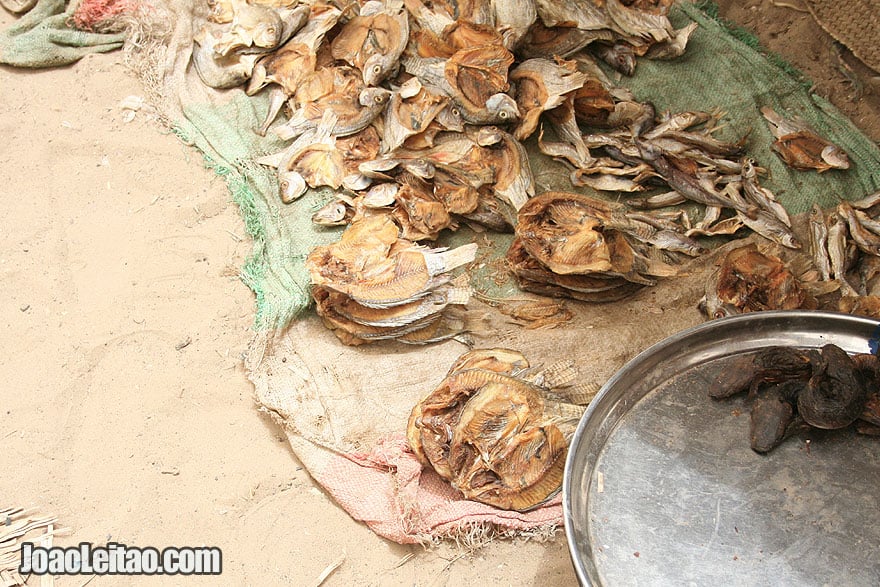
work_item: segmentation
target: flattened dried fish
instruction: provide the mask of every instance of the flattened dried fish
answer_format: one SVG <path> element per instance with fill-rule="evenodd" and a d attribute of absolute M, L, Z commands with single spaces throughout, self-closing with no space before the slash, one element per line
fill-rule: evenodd
<path fill-rule="evenodd" d="M 821 173 L 830 169 L 848 169 L 850 165 L 847 154 L 839 147 L 820 137 L 805 124 L 799 121 L 785 119 L 768 106 L 761 108 L 761 113 L 768 122 L 776 139 L 772 147 L 788 165 L 797 169 L 815 169 Z"/>
<path fill-rule="evenodd" d="M 448 104 L 448 99 L 438 94 L 432 93 L 419 82 L 418 78 L 412 78 L 401 86 L 399 90 L 392 97 L 385 115 L 382 151 L 388 153 L 400 147 L 408 137 L 415 135 L 425 130 L 434 119 Z"/>
<path fill-rule="evenodd" d="M 587 78 L 586 74 L 577 70 L 575 62 L 559 60 L 555 62 L 545 59 L 531 59 L 522 62 L 510 72 L 510 79 L 516 86 L 516 100 L 520 115 L 520 122 L 514 132 L 514 137 L 521 141 L 531 135 L 537 127 L 540 114 L 545 111 L 551 110 L 561 105 L 565 99 L 565 95 L 582 87 Z"/>
<path fill-rule="evenodd" d="M 816 300 L 805 291 L 798 280 L 778 257 L 760 252 L 753 243 L 731 250 L 723 259 L 715 288 L 721 303 L 730 305 L 743 312 L 767 310 L 794 309 L 801 308 L 814 310 L 817 306 Z"/>
<path fill-rule="evenodd" d="M 343 234 L 339 242 L 314 249 L 305 261 L 312 283 L 345 294 L 361 305 L 378 308 L 400 305 L 428 295 L 430 291 L 443 283 L 442 275 L 457 267 L 473 261 L 477 248 L 475 244 L 465 245 L 449 251 L 427 249 L 397 237 L 399 229 L 387 215 L 366 216 L 350 226 Z"/>
<path fill-rule="evenodd" d="M 754 160 L 747 158 L 742 161 L 742 184 L 745 197 L 754 204 L 772 213 L 782 222 L 787 226 L 791 228 L 791 222 L 788 214 L 784 207 L 778 202 L 772 192 L 758 185 L 757 176 Z"/>
<path fill-rule="evenodd" d="M 368 86 L 375 86 L 382 82 L 397 68 L 399 59 L 409 39 L 409 29 L 407 13 L 399 0 L 370 0 L 361 6 L 360 13 L 345 24 L 334 39 L 331 45 L 332 56 L 358 68 L 362 72 L 364 83 Z"/>
<path fill-rule="evenodd" d="M 826 281 L 831 279 L 832 271 L 831 263 L 828 250 L 828 231 L 822 210 L 816 203 L 812 205 L 809 216 L 810 240 L 810 247 L 813 260 L 816 267 L 819 272 L 821 280 Z"/>

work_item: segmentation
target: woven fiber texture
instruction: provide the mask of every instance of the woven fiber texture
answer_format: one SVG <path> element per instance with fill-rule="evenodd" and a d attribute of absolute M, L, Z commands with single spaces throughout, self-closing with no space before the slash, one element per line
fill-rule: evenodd
<path fill-rule="evenodd" d="M 804 0 L 817 22 L 833 37 L 852 51 L 854 55 L 874 70 L 880 72 L 880 4 L 874 0 Z"/>

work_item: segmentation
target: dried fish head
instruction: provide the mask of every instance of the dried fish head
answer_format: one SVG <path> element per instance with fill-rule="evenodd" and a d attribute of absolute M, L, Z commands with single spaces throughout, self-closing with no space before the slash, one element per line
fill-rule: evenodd
<path fill-rule="evenodd" d="M 392 206 L 395 202 L 399 189 L 399 185 L 395 183 L 380 183 L 371 187 L 365 194 L 362 201 L 364 206 L 371 208 L 380 208 Z"/>
<path fill-rule="evenodd" d="M 342 200 L 333 200 L 320 208 L 312 217 L 312 221 L 316 224 L 323 226 L 340 226 L 348 223 L 352 214 L 352 210 Z"/>
<path fill-rule="evenodd" d="M 193 56 L 193 64 L 201 80 L 209 87 L 217 89 L 225 89 L 239 86 L 248 81 L 252 74 L 258 56 L 235 53 L 225 56 L 220 55 L 214 50 L 218 39 L 213 29 L 206 24 L 194 37 Z"/>
<path fill-rule="evenodd" d="M 387 103 L 390 99 L 392 95 L 392 92 L 383 88 L 369 87 L 361 91 L 358 97 L 358 100 L 361 106 L 373 108 L 380 107 Z"/>
<path fill-rule="evenodd" d="M 487 116 L 482 122 L 487 123 L 493 121 L 496 123 L 504 123 L 513 122 L 519 118 L 520 114 L 518 107 L 514 99 L 505 93 L 500 93 L 490 96 L 485 103 L 485 108 Z"/>
<path fill-rule="evenodd" d="M 306 191 L 308 187 L 305 180 L 299 172 L 290 170 L 278 172 L 279 182 L 280 197 L 283 203 L 288 204 L 301 197 Z"/>
<path fill-rule="evenodd" d="M 369 86 L 375 86 L 382 82 L 397 68 L 398 60 L 406 45 L 409 37 L 408 16 L 401 3 L 371 1 L 361 7 L 360 14 L 351 19 L 344 25 L 331 44 L 331 52 L 334 59 L 342 60 L 359 69 L 362 73 L 364 83 Z"/>

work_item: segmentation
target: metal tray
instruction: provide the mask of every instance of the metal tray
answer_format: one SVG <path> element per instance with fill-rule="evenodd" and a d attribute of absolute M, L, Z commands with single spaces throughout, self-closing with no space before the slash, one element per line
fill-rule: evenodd
<path fill-rule="evenodd" d="M 877 351 L 880 322 L 842 314 L 802 311 L 752 313 L 708 322 L 664 340 L 635 357 L 607 382 L 582 418 L 570 446 L 562 489 L 566 536 L 577 576 L 582 585 L 782 585 L 877 584 L 880 579 L 880 439 L 857 435 L 854 430 L 818 431 L 790 438 L 765 456 L 751 451 L 749 444 L 749 411 L 744 396 L 715 401 L 707 396 L 705 383 L 709 374 L 737 355 L 775 344 L 811 348 L 833 343 L 852 353 Z"/>

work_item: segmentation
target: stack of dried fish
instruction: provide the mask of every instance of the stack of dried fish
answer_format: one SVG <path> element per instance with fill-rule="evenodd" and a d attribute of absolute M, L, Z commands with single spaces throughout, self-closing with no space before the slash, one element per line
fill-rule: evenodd
<path fill-rule="evenodd" d="M 880 273 L 880 191 L 857 201 L 842 202 L 826 217 L 818 206 L 814 206 L 810 215 L 810 249 L 821 280 L 836 284 L 840 290 L 839 310 L 846 312 L 880 318 L 880 282 L 877 278 Z"/>
<path fill-rule="evenodd" d="M 706 251 L 697 242 L 675 231 L 656 227 L 644 221 L 645 215 L 633 215 L 620 205 L 578 194 L 562 192 L 546 192 L 528 202 L 520 211 L 516 231 L 517 236 L 508 252 L 507 259 L 522 289 L 546 295 L 571 297 L 580 300 L 597 302 L 619 300 L 646 285 L 653 285 L 656 277 L 672 276 L 677 273 L 676 264 L 682 255 L 698 255 Z"/>
<path fill-rule="evenodd" d="M 726 398 L 747 391 L 751 404 L 750 444 L 753 450 L 762 453 L 768 452 L 797 430 L 813 428 L 826 429 L 840 429 L 855 424 L 860 433 L 880 436 L 880 396 L 878 392 L 878 378 L 880 366 L 877 356 L 869 354 L 849 355 L 839 347 L 829 343 L 817 351 L 812 349 L 806 350 L 789 347 L 769 347 L 754 354 L 737 356 L 733 361 L 720 364 L 708 383 L 710 388 L 709 396 L 717 399 Z"/>
<path fill-rule="evenodd" d="M 420 344 L 446 339 L 458 333 L 445 310 L 451 306 L 467 304 L 471 289 L 453 284 L 449 271 L 474 260 L 477 245 L 471 244 L 450 250 L 426 248 L 399 237 L 399 229 L 388 215 L 376 215 L 354 224 L 344 232 L 340 242 L 317 248 L 307 257 L 306 266 L 310 274 L 318 313 L 344 344 L 358 345 L 377 340 L 394 339 L 407 343 Z"/>
<path fill-rule="evenodd" d="M 546 371 L 529 378 L 529 363 L 521 353 L 506 349 L 482 349 L 468 352 L 457 360 L 439 386 L 413 408 L 407 430 L 409 444 L 419 460 L 447 480 L 467 498 L 501 508 L 522 511 L 536 507 L 557 493 L 561 487 L 568 440 L 584 410 L 583 406 L 556 399 L 550 388 L 570 381 L 576 374 L 572 368 Z M 585 398 L 577 402 L 583 404 L 590 400 Z"/>

